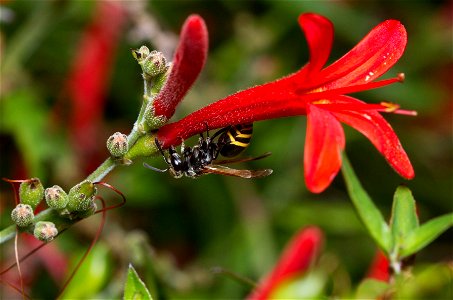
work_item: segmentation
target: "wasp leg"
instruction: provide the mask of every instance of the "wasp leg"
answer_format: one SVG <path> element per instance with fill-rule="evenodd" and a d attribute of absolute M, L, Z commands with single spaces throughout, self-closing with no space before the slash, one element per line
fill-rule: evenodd
<path fill-rule="evenodd" d="M 168 165 L 171 165 L 166 156 L 165 155 L 165 154 L 160 144 L 160 143 L 156 137 L 155 139 L 155 143 L 158 149 L 162 155 L 165 161 Z"/>

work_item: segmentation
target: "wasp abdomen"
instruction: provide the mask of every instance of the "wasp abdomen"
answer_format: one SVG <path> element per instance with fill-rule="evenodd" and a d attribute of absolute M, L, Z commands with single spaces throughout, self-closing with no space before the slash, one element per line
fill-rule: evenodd
<path fill-rule="evenodd" d="M 252 123 L 248 124 L 243 124 L 230 126 L 226 131 L 222 133 L 218 140 L 219 145 L 221 146 L 220 150 L 220 154 L 225 157 L 232 157 L 236 156 L 246 149 L 250 142 L 252 136 L 253 130 L 253 124 Z"/>

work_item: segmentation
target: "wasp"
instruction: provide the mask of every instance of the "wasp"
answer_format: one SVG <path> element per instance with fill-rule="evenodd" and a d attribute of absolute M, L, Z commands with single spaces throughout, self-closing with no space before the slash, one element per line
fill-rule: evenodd
<path fill-rule="evenodd" d="M 209 130 L 206 131 L 206 137 L 201 133 L 197 144 L 192 147 L 186 147 L 183 142 L 179 153 L 174 146 L 170 146 L 167 157 L 156 137 L 155 144 L 169 167 L 165 169 L 159 169 L 144 163 L 144 166 L 155 171 L 162 172 L 169 171 L 173 177 L 178 178 L 184 176 L 192 178 L 196 178 L 205 174 L 216 174 L 246 178 L 266 177 L 272 173 L 271 169 L 254 170 L 238 169 L 230 168 L 223 165 L 227 164 L 250 161 L 261 159 L 270 155 L 270 153 L 266 153 L 257 157 L 233 158 L 242 152 L 249 145 L 253 129 L 252 124 L 244 124 L 225 127 L 214 134 L 212 138 L 209 135 Z M 217 161 L 215 160 L 221 155 L 231 159 Z"/>

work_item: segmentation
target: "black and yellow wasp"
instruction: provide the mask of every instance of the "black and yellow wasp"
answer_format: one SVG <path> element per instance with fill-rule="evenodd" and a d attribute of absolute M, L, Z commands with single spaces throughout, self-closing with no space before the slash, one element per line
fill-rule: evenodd
<path fill-rule="evenodd" d="M 229 126 L 219 130 L 210 138 L 208 129 L 206 132 L 206 137 L 200 133 L 198 144 L 192 147 L 186 147 L 182 142 L 180 154 L 175 147 L 171 146 L 168 151 L 168 157 L 164 152 L 157 138 L 155 140 L 156 145 L 168 166 L 168 169 L 158 169 L 145 163 L 144 166 L 153 170 L 161 172 L 169 171 L 175 178 L 179 178 L 184 175 L 191 178 L 196 178 L 202 175 L 211 173 L 246 178 L 266 177 L 272 173 L 271 169 L 254 170 L 238 169 L 229 168 L 222 165 L 255 160 L 269 156 L 271 153 L 266 153 L 257 157 L 233 158 L 245 150 L 249 145 L 253 130 L 253 124 L 242 124 Z M 230 159 L 215 161 L 219 155 L 229 158 Z"/>

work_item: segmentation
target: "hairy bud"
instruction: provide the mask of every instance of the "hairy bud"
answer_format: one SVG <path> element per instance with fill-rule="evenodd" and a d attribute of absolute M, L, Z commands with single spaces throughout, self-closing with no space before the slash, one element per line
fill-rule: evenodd
<path fill-rule="evenodd" d="M 165 73 L 168 69 L 167 61 L 162 53 L 157 51 L 150 51 L 146 46 L 142 46 L 137 50 L 132 50 L 132 54 L 142 68 L 143 74 L 146 77 L 155 77 L 158 75 Z"/>
<path fill-rule="evenodd" d="M 69 199 L 69 198 L 66 192 L 59 186 L 57 185 L 53 185 L 55 186 L 46 189 L 45 192 L 45 197 L 47 205 L 51 208 L 58 210 L 64 209 L 68 203 Z"/>
<path fill-rule="evenodd" d="M 33 178 L 31 179 L 21 183 L 19 189 L 19 195 L 20 201 L 21 203 L 31 205 L 32 209 L 36 208 L 36 207 L 43 198 L 44 196 L 44 188 L 42 184 L 38 178 Z"/>
<path fill-rule="evenodd" d="M 58 229 L 56 228 L 54 223 L 46 221 L 40 221 L 35 224 L 34 235 L 36 238 L 40 240 L 45 242 L 49 242 L 53 240 L 58 234 Z"/>
<path fill-rule="evenodd" d="M 14 223 L 15 223 L 20 227 L 25 227 L 29 225 L 33 222 L 34 216 L 33 210 L 31 206 L 27 204 L 19 204 L 12 210 L 11 217 L 12 219 Z"/>
<path fill-rule="evenodd" d="M 67 208 L 69 212 L 80 212 L 88 210 L 92 205 L 95 196 L 97 192 L 97 190 L 93 183 L 87 180 L 86 180 L 71 188 L 68 195 L 69 199 L 66 209 Z"/>
<path fill-rule="evenodd" d="M 107 148 L 109 151 L 112 157 L 117 157 L 115 158 L 121 157 L 125 154 L 126 154 L 128 150 L 128 146 L 127 137 L 126 135 L 119 132 L 116 132 L 108 138 L 107 143 Z"/>

